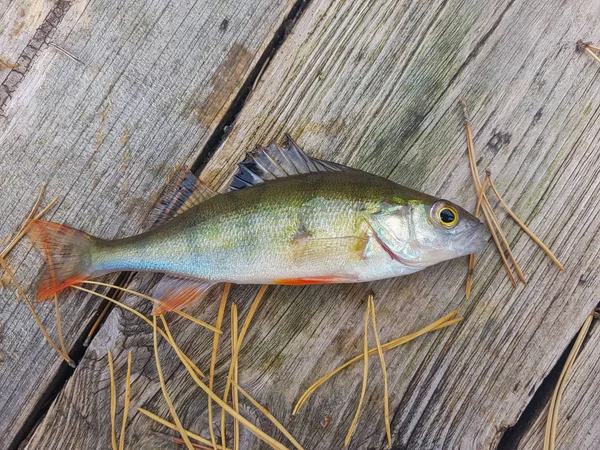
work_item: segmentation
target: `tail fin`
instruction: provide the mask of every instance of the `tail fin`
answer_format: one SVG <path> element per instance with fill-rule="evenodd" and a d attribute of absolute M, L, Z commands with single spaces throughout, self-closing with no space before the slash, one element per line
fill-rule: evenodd
<path fill-rule="evenodd" d="M 51 222 L 37 221 L 31 226 L 28 236 L 38 250 L 47 259 L 47 266 L 38 287 L 38 300 L 43 300 L 51 296 L 69 286 L 89 278 L 91 274 L 91 249 L 96 238 L 67 226 Z"/>

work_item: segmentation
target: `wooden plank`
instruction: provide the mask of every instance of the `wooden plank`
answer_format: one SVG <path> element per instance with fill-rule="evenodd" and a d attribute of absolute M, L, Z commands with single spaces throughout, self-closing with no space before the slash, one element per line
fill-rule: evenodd
<path fill-rule="evenodd" d="M 458 326 L 428 336 L 388 354 L 394 448 L 436 448 L 493 449 L 507 427 L 515 421 L 596 302 L 598 259 L 600 220 L 595 208 L 600 162 L 594 157 L 598 130 L 598 68 L 592 60 L 574 52 L 574 41 L 599 29 L 599 5 L 581 1 L 571 3 L 513 0 L 490 2 L 398 2 L 382 3 L 313 1 L 275 57 L 240 114 L 228 138 L 203 171 L 203 178 L 222 188 L 246 148 L 290 132 L 309 153 L 361 168 L 471 207 L 475 205 L 465 152 L 464 136 L 457 101 L 463 95 L 470 97 L 480 168 L 492 167 L 497 184 L 511 206 L 555 251 L 568 270 L 561 274 L 505 215 L 502 219 L 514 250 L 531 283 L 512 289 L 491 246 L 479 257 L 474 291 L 470 300 L 463 299 L 466 262 L 453 261 L 405 278 L 363 285 L 272 288 L 255 319 L 240 358 L 240 384 L 273 412 L 306 448 L 340 448 L 358 400 L 362 370 L 358 366 L 338 376 L 314 395 L 297 417 L 290 417 L 293 404 L 307 387 L 319 377 L 362 349 L 362 323 L 368 289 L 374 289 L 382 341 L 413 331 L 458 307 L 466 319 Z M 106 448 L 109 442 L 106 350 L 116 348 L 122 379 L 125 351 L 131 349 L 137 362 L 132 407 L 142 406 L 168 417 L 153 370 L 148 327 L 116 311 L 50 410 L 27 448 L 76 446 L 64 438 L 62 430 L 79 428 L 80 441 L 92 448 Z M 163 350 L 168 388 L 185 426 L 207 437 L 206 397 L 198 392 L 175 359 Z M 373 358 L 366 402 L 351 448 L 384 448 L 382 382 Z M 203 369 L 207 367 L 211 338 L 195 326 L 178 320 L 172 327 L 178 342 Z M 174 434 L 133 413 L 128 443 L 144 447 L 177 448 L 168 438 Z M 189 311 L 203 319 L 215 319 L 217 293 Z M 231 298 L 242 307 L 242 318 L 257 287 L 237 288 Z M 222 389 L 228 364 L 226 327 L 218 369 L 217 392 Z M 270 433 L 274 429 L 244 402 L 242 412 Z M 242 448 L 264 448 L 244 431 Z M 323 429 L 324 416 L 332 421 Z"/>
<path fill-rule="evenodd" d="M 42 185 L 47 184 L 46 202 L 55 195 L 62 195 L 57 210 L 47 217 L 107 238 L 137 233 L 146 227 L 147 216 L 164 184 L 181 167 L 193 163 L 221 120 L 293 6 L 293 1 L 196 2 L 192 3 L 139 1 L 119 2 L 50 2 L 51 25 L 43 21 L 26 44 L 18 48 L 0 41 L 11 61 L 21 48 L 28 53 L 34 40 L 38 49 L 27 57 L 32 60 L 26 67 L 0 72 L 2 87 L 10 86 L 10 96 L 0 99 L 0 207 L 3 211 L 0 236 L 7 236 L 24 219 Z M 63 369 L 37 329 L 24 303 L 15 303 L 13 290 L 0 291 L 1 346 L 4 363 L 0 367 L 0 435 L 7 446 L 16 445 L 26 428 L 43 412 L 44 400 L 53 394 Z M 99 304 L 80 295 L 67 295 L 63 304 L 63 327 L 70 348 L 80 352 L 81 342 Z M 18 277 L 28 287 L 40 271 L 40 257 L 24 245 L 11 255 L 10 263 L 18 272 Z M 16 27 L 14 8 L 24 8 L 28 18 L 38 3 L 9 4 L 9 12 L 0 17 L 0 31 Z M 40 304 L 37 309 L 52 336 L 56 336 L 53 308 Z M 46 36 L 68 53 L 37 42 L 39 30 L 47 30 Z"/>
<path fill-rule="evenodd" d="M 52 24 L 62 16 L 64 1 L 56 8 L 56 2 L 45 0 L 36 0 L 16 1 L 10 0 L 0 5 L 0 41 L 2 45 L 0 52 L 0 78 L 3 82 L 0 88 L 0 104 L 4 103 L 9 97 L 12 92 L 11 86 L 29 66 L 33 54 L 41 48 L 45 40 L 51 41 L 53 28 Z M 11 79 L 4 80 L 11 68 L 18 69 L 13 72 Z"/>
<path fill-rule="evenodd" d="M 513 424 L 595 303 L 596 277 L 580 278 L 598 269 L 599 221 L 595 206 L 599 165 L 594 161 L 598 91 L 596 62 L 574 51 L 574 41 L 598 30 L 597 10 L 582 1 L 565 8 L 556 3 L 516 2 L 475 3 L 386 7 L 314 3 L 304 17 L 305 25 L 281 48 L 281 57 L 274 60 L 223 147 L 207 167 L 204 176 L 217 185 L 229 178 L 226 162 L 238 161 L 249 142 L 266 142 L 287 130 L 312 154 L 374 172 L 413 187 L 470 205 L 474 204 L 457 101 L 462 95 L 470 98 L 480 167 L 490 167 L 508 202 L 557 253 L 569 270 L 560 274 L 508 218 L 503 220 L 515 252 L 531 284 L 512 290 L 491 247 L 479 258 L 474 296 L 466 302 L 463 297 L 464 265 L 455 261 L 399 281 L 375 283 L 384 340 L 421 326 L 459 305 L 467 319 L 461 326 L 389 356 L 391 404 L 395 411 L 392 427 L 397 448 L 494 448 L 507 426 Z M 351 311 L 365 295 L 349 300 L 345 286 L 338 291 L 344 302 L 324 307 L 331 318 L 302 329 L 287 346 L 289 331 L 278 325 L 270 336 L 284 336 L 280 355 L 288 356 L 279 369 L 281 380 L 250 366 L 246 383 L 262 383 L 258 397 L 270 405 L 287 386 L 288 405 L 279 412 L 287 418 L 292 404 L 310 383 L 348 357 L 359 352 L 362 308 L 354 314 L 352 325 L 331 311 L 341 307 Z M 341 445 L 357 400 L 360 380 L 358 366 L 308 405 L 298 418 L 286 422 L 304 445 L 330 447 Z M 356 448 L 384 444 L 384 430 L 381 419 L 381 384 L 376 382 L 366 399 L 372 399 L 360 422 Z M 338 301 L 329 290 L 304 290 L 315 304 Z M 352 342 L 353 352 L 333 345 L 326 349 L 315 344 L 317 334 L 327 343 Z M 333 417 L 326 433 L 315 432 L 326 410 Z M 304 311 L 289 306 L 286 315 L 292 324 Z M 262 354 L 262 345 L 250 351 Z"/>
<path fill-rule="evenodd" d="M 574 365 L 561 402 L 556 439 L 556 450 L 576 449 L 587 450 L 597 449 L 600 438 L 600 427 L 598 427 L 598 418 L 597 407 L 600 396 L 597 389 L 598 381 L 598 369 L 600 362 L 600 332 L 597 320 L 595 321 L 583 348 Z M 522 450 L 543 449 L 544 435 L 548 409 L 546 405 L 525 432 L 514 449 Z"/>

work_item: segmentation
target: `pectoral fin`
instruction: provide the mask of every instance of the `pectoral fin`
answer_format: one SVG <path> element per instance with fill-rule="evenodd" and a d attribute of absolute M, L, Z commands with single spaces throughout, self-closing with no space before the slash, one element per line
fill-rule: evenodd
<path fill-rule="evenodd" d="M 351 236 L 324 238 L 315 238 L 308 235 L 296 235 L 292 242 L 292 248 L 294 259 L 299 263 L 306 263 L 312 261 L 318 261 L 329 256 L 336 255 L 347 255 L 348 258 L 352 258 L 364 259 L 365 255 L 365 250 L 369 240 L 369 236 Z"/>

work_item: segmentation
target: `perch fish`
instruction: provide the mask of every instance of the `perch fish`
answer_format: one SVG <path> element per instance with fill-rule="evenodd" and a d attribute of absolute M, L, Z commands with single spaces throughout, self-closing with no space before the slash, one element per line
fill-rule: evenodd
<path fill-rule="evenodd" d="M 488 232 L 479 220 L 457 205 L 399 185 L 387 179 L 334 163 L 308 157 L 288 135 L 283 148 L 273 142 L 266 148 L 256 147 L 239 166 L 227 193 L 215 194 L 190 173 L 166 198 L 153 228 L 136 236 L 114 240 L 103 240 L 61 224 L 39 221 L 32 226 L 30 236 L 35 246 L 45 255 L 48 265 L 38 287 L 38 299 L 44 299 L 73 284 L 108 273 L 122 271 L 145 271 L 167 273 L 168 277 L 157 297 L 161 302 L 155 309 L 155 314 L 184 307 L 197 300 L 215 283 L 300 285 L 311 284 L 364 282 L 410 274 L 440 262 L 482 250 L 487 243 Z"/>

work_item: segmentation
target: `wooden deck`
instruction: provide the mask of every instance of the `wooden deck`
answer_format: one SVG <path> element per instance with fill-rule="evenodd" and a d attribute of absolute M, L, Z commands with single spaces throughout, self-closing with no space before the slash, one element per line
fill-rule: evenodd
<path fill-rule="evenodd" d="M 598 304 L 600 253 L 599 64 L 574 49 L 578 39 L 600 42 L 600 3 L 581 0 L 408 1 L 234 0 L 189 2 L 4 0 L 0 5 L 0 60 L 20 67 L 0 69 L 0 239 L 15 230 L 27 214 L 43 184 L 48 184 L 46 200 L 61 194 L 61 201 L 48 218 L 105 238 L 124 237 L 144 229 L 151 208 L 165 184 L 181 166 L 192 166 L 204 181 L 222 190 L 247 148 L 290 133 L 308 154 L 356 167 L 473 208 L 474 200 L 458 98 L 469 98 L 480 169 L 489 168 L 509 204 L 554 251 L 567 268 L 561 273 L 504 213 L 501 221 L 530 284 L 513 289 L 491 244 L 478 259 L 473 295 L 464 299 L 465 259 L 448 262 L 411 276 L 369 284 L 270 288 L 253 322 L 240 356 L 240 384 L 286 425 L 306 449 L 341 448 L 360 395 L 361 364 L 338 375 L 311 398 L 296 417 L 290 416 L 294 403 L 311 382 L 362 350 L 362 327 L 368 290 L 374 291 L 382 342 L 417 330 L 457 307 L 465 321 L 387 352 L 394 449 L 542 449 L 544 417 L 555 368 L 589 312 Z M 102 304 L 96 299 L 69 291 L 61 299 L 64 333 L 77 369 L 69 369 L 47 345 L 23 302 L 16 302 L 13 290 L 0 290 L 0 449 L 105 449 L 110 447 L 108 349 L 115 353 L 120 406 L 128 351 L 133 353 L 132 398 L 126 448 L 183 448 L 173 443 L 173 433 L 136 412 L 140 406 L 168 418 L 154 363 L 151 328 L 127 312 L 113 308 L 89 347 L 81 345 Z M 600 438 L 597 410 L 600 350 L 598 324 L 594 323 L 567 388 L 560 417 L 557 449 L 596 449 Z M 164 343 L 160 347 L 167 386 L 185 427 L 208 437 L 206 399 Z M 364 408 L 350 449 L 385 448 L 381 379 L 375 356 Z M 172 320 L 172 330 L 180 346 L 205 370 L 211 357 L 212 335 L 186 320 Z M 42 259 L 24 244 L 11 254 L 10 264 L 33 293 Z M 214 323 L 221 292 L 216 289 L 206 300 L 187 311 L 199 318 Z M 236 286 L 230 295 L 244 317 L 258 286 Z M 217 392 L 222 390 L 228 367 L 228 320 L 217 367 Z M 255 409 L 242 401 L 241 413 L 277 438 L 284 439 Z M 51 334 L 56 336 L 53 307 L 44 303 L 36 308 Z M 152 293 L 154 278 L 139 275 L 130 286 Z M 266 448 L 264 444 L 243 430 L 241 449 Z M 148 312 L 144 301 L 126 297 L 126 302 Z"/>

